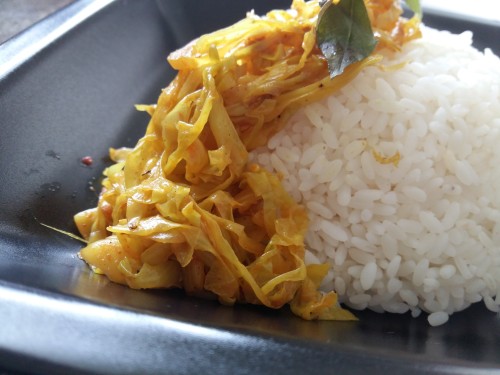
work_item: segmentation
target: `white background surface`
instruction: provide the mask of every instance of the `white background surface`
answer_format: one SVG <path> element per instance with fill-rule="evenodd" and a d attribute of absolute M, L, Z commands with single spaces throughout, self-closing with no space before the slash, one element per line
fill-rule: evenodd
<path fill-rule="evenodd" d="M 439 10 L 468 15 L 469 17 L 486 19 L 500 24 L 500 0 L 421 0 L 422 7 Z"/>

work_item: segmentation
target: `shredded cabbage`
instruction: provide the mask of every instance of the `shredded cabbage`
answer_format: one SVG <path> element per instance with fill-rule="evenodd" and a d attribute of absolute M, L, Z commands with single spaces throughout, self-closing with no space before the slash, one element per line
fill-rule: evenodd
<path fill-rule="evenodd" d="M 110 149 L 110 156 L 115 163 L 104 171 L 105 178 L 97 206 L 74 216 L 77 227 L 88 244 L 79 254 L 96 272 L 105 274 L 110 280 L 136 288 L 182 288 L 189 294 L 214 293 L 222 303 L 230 305 L 236 302 L 259 304 L 279 309 L 288 303 L 295 314 L 305 319 L 356 319 L 351 313 L 341 308 L 334 292 L 323 294 L 317 290 L 328 269 L 326 265 L 304 265 L 304 236 L 308 226 L 307 211 L 288 195 L 277 176 L 248 161 L 248 151 L 264 143 L 284 126 L 287 119 L 299 106 L 335 92 L 352 80 L 361 69 L 380 60 L 376 54 L 350 66 L 342 75 L 330 80 L 326 63 L 315 43 L 314 27 L 319 10 L 318 2 L 295 0 L 290 11 L 276 10 L 261 18 L 251 14 L 231 27 L 203 36 L 170 55 L 168 61 L 178 72 L 176 77 L 162 92 L 155 106 L 137 106 L 152 115 L 146 133 L 133 149 Z"/>

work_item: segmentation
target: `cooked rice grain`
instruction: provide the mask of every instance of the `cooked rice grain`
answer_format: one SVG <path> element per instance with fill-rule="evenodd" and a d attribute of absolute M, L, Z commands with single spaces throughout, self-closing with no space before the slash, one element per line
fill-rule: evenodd
<path fill-rule="evenodd" d="M 282 174 L 285 188 L 309 209 L 311 224 L 307 239 L 309 263 L 328 261 L 332 267 L 323 285 L 324 290 L 337 290 L 341 301 L 354 308 L 403 313 L 410 309 L 412 316 L 418 316 L 422 310 L 429 313 L 428 320 L 431 325 L 443 325 L 451 314 L 481 300 L 490 311 L 498 312 L 500 308 L 500 124 L 500 60 L 490 51 L 480 52 L 471 47 L 471 33 L 456 35 L 425 28 L 423 39 L 406 44 L 401 52 L 385 59 L 387 66 L 408 62 L 403 68 L 391 71 L 369 66 L 349 85 L 336 95 L 305 107 L 293 117 L 287 127 L 269 141 L 268 146 L 254 151 L 251 157 L 268 168 Z M 400 154 L 399 162 L 382 163 L 375 155 L 388 158 Z"/>

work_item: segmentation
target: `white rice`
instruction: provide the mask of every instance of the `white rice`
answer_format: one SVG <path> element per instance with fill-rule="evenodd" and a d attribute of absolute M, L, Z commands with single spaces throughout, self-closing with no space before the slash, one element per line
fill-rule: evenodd
<path fill-rule="evenodd" d="M 489 50 L 480 52 L 471 47 L 472 34 L 467 32 L 460 35 L 424 28 L 424 37 L 405 46 L 401 52 L 385 59 L 386 66 L 406 62 L 403 68 L 391 71 L 370 66 L 339 93 L 304 108 L 293 117 L 285 129 L 270 140 L 267 146 L 251 153 L 252 160 L 283 175 L 283 184 L 293 197 L 308 208 L 311 224 L 306 239 L 308 249 L 307 262 L 330 262 L 331 269 L 323 285 L 324 290 L 336 290 L 342 302 L 353 308 L 402 313 L 410 311 L 413 317 L 427 311 L 430 325 L 444 324 L 450 315 L 482 300 L 488 309 L 495 312 L 500 311 L 500 59 Z M 400 153 L 399 165 L 379 163 L 374 156 L 374 152 L 387 157 Z"/>

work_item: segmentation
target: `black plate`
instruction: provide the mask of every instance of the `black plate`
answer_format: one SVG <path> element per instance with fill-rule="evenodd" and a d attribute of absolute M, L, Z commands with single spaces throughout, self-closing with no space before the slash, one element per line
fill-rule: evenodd
<path fill-rule="evenodd" d="M 160 90 L 173 76 L 165 60 L 167 53 L 198 35 L 229 24 L 241 18 L 253 7 L 259 14 L 271 7 L 287 7 L 290 1 L 242 1 L 228 0 L 100 1 L 80 0 L 0 47 L 0 372 L 79 373 L 213 373 L 333 373 L 344 374 L 431 373 L 478 374 L 500 369 L 500 318 L 479 305 L 452 316 L 448 324 L 435 328 L 429 327 L 424 316 L 414 320 L 407 315 L 359 313 L 359 323 L 305 322 L 295 317 L 287 310 L 273 311 L 251 306 L 224 307 L 215 302 L 187 297 L 180 291 L 136 291 L 108 282 L 105 278 L 94 275 L 76 256 L 81 244 L 38 224 L 42 222 L 66 230 L 75 231 L 71 215 L 94 204 L 102 169 L 108 164 L 107 151 L 109 146 L 133 145 L 146 128 L 147 116 L 134 110 L 133 104 L 155 102 Z M 500 27 L 427 13 L 426 23 L 455 31 L 474 29 L 477 45 L 495 47 Z M 83 166 L 79 160 L 86 155 L 95 158 L 92 167 Z"/>

